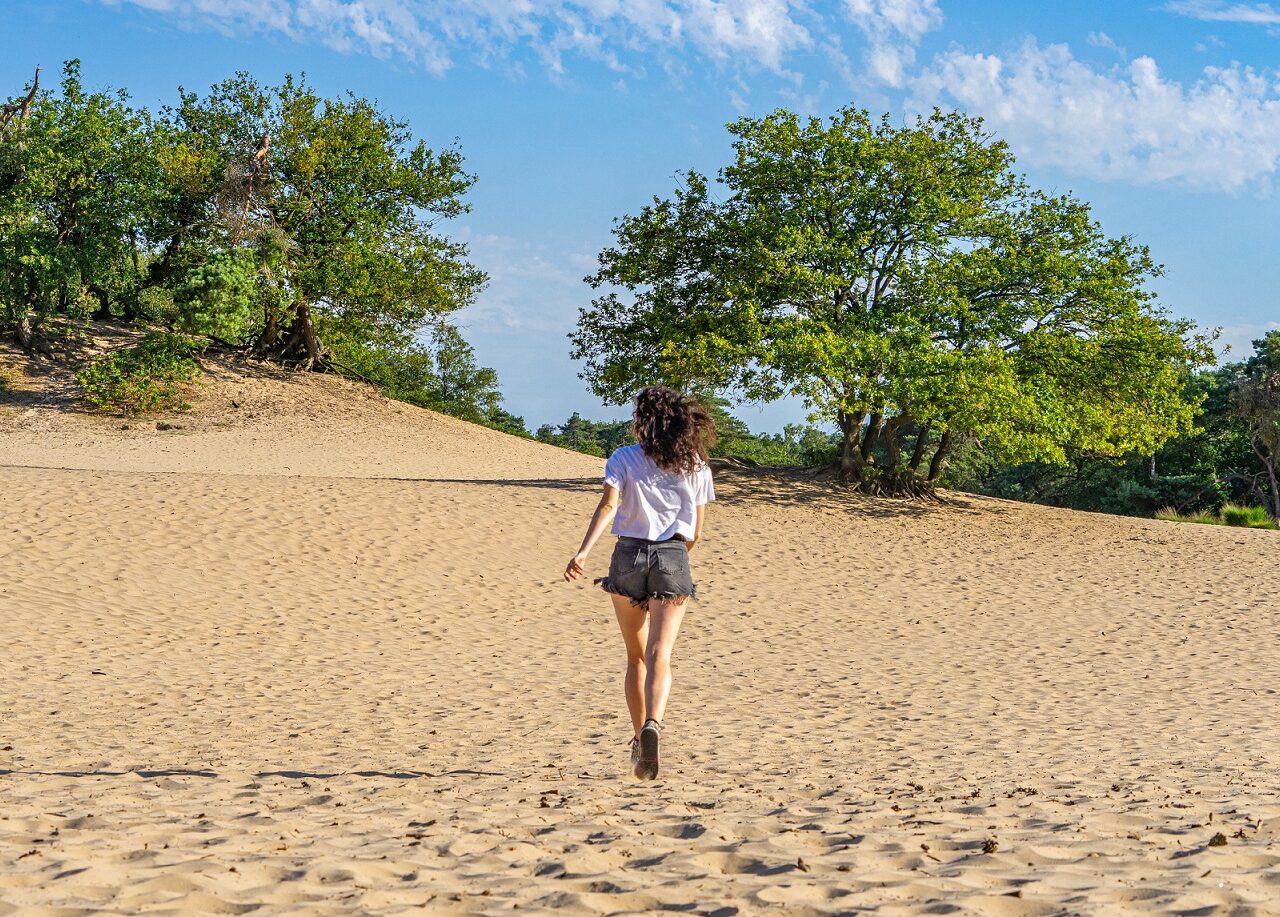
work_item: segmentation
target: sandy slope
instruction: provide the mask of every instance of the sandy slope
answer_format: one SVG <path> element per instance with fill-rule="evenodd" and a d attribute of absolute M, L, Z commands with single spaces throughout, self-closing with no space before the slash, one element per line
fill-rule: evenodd
<path fill-rule="evenodd" d="M 820 491 L 721 475 L 707 537 L 694 556 L 702 596 L 680 640 L 663 780 L 639 785 L 623 777 L 628 731 L 621 695 L 619 642 L 603 595 L 558 579 L 593 506 L 601 463 L 372 398 L 337 380 L 240 378 L 224 370 L 205 388 L 179 430 L 66 414 L 59 399 L 26 384 L 0 398 L 0 616 L 5 639 L 0 699 L 0 912 L 351 913 L 407 911 L 637 913 L 645 911 L 835 913 L 877 908 L 886 913 L 1280 913 L 1280 843 L 1276 535 L 1079 514 L 970 498 L 945 507 L 840 499 Z M 607 541 L 590 560 L 595 574 L 607 563 Z"/>

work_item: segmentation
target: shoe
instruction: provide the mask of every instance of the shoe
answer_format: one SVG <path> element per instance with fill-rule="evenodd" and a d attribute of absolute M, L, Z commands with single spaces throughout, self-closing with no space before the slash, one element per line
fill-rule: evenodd
<path fill-rule="evenodd" d="M 630 762 L 633 772 L 638 764 L 640 759 L 640 743 L 638 738 L 634 737 L 630 741 L 629 745 L 630 751 Z"/>
<path fill-rule="evenodd" d="M 657 721 L 650 719 L 645 722 L 639 735 L 639 749 L 638 760 L 634 769 L 635 776 L 642 780 L 653 780 L 657 778 L 659 767 L 659 749 L 660 725 Z"/>

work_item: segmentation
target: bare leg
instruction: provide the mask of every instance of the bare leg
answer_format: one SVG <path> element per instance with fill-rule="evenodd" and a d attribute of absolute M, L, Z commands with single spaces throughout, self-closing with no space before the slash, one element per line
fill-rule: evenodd
<path fill-rule="evenodd" d="M 645 608 L 633 605 L 628 597 L 611 594 L 614 609 L 624 641 L 627 654 L 627 663 L 624 683 L 627 703 L 633 725 L 634 735 L 638 736 L 646 716 L 644 689 L 646 678 L 645 648 L 648 638 L 648 617 Z"/>
<path fill-rule="evenodd" d="M 664 714 L 672 682 L 670 663 L 671 653 L 683 619 L 687 604 L 687 596 L 669 600 L 650 599 L 650 627 L 644 653 L 647 673 L 644 689 L 644 699 L 645 717 L 661 722 Z"/>

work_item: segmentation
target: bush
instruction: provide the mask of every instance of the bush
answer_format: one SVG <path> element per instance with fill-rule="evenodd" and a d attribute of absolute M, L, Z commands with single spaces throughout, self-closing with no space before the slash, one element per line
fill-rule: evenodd
<path fill-rule="evenodd" d="M 1222 525 L 1220 517 L 1203 513 L 1183 515 L 1171 508 L 1166 508 L 1155 512 L 1155 518 L 1160 520 L 1167 521 L 1214 525 Z"/>
<path fill-rule="evenodd" d="M 1221 517 L 1225 525 L 1238 527 L 1275 529 L 1276 525 L 1269 517 L 1264 507 L 1258 506 L 1245 506 L 1237 504 L 1228 504 L 1221 509 Z"/>
<path fill-rule="evenodd" d="M 145 334 L 136 346 L 116 352 L 91 362 L 77 371 L 76 377 L 89 404 L 100 410 L 116 410 L 128 414 L 143 413 L 175 408 L 185 410 L 188 406 L 178 397 L 179 385 L 199 377 L 200 369 L 192 355 L 200 350 L 200 343 L 181 335 L 152 332 Z"/>
<path fill-rule="evenodd" d="M 1220 514 L 1214 515 L 1204 513 L 1183 515 L 1168 507 L 1155 513 L 1155 518 L 1167 521 L 1266 529 L 1273 530 L 1279 528 L 1263 507 L 1228 504 L 1222 508 Z"/>
<path fill-rule="evenodd" d="M 182 329 L 188 333 L 212 336 L 220 340 L 238 343 L 242 341 L 253 318 L 252 309 L 257 270 L 250 252 L 215 253 L 207 263 L 192 268 L 172 296 L 178 311 Z"/>

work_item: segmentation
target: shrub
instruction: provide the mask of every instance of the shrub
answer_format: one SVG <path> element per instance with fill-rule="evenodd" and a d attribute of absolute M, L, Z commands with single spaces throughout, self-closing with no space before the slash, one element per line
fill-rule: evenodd
<path fill-rule="evenodd" d="M 1167 521 L 1266 529 L 1275 529 L 1279 528 L 1263 507 L 1247 506 L 1229 504 L 1224 506 L 1218 515 L 1202 513 L 1183 515 L 1169 507 L 1156 512 L 1155 518 Z"/>
<path fill-rule="evenodd" d="M 1218 516 L 1202 513 L 1182 515 L 1172 508 L 1166 508 L 1155 512 L 1155 518 L 1160 520 L 1167 521 L 1213 525 L 1222 525 L 1222 521 Z"/>
<path fill-rule="evenodd" d="M 152 332 L 146 334 L 136 346 L 119 351 L 90 362 L 77 371 L 76 377 L 89 404 L 100 410 L 117 410 L 123 413 L 142 413 L 175 408 L 184 410 L 188 407 L 178 396 L 179 384 L 195 379 L 201 371 L 192 355 L 201 348 L 198 342 L 182 335 Z"/>
<path fill-rule="evenodd" d="M 1237 504 L 1228 504 L 1221 509 L 1221 517 L 1224 524 L 1238 527 L 1276 529 L 1276 525 L 1269 517 L 1264 507 L 1258 506 L 1245 506 Z"/>
<path fill-rule="evenodd" d="M 256 268 L 251 253 L 237 252 L 215 254 L 205 264 L 192 268 L 173 295 L 183 330 L 193 334 L 212 336 L 221 340 L 239 343 L 245 336 L 252 319 L 252 308 L 256 277 Z"/>

